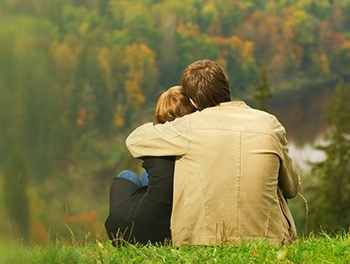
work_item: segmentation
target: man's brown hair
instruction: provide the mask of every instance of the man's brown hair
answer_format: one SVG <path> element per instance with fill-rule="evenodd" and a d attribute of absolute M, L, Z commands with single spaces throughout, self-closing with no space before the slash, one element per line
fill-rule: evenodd
<path fill-rule="evenodd" d="M 223 71 L 218 64 L 212 61 L 208 60 L 201 60 L 193 63 L 187 66 L 182 76 L 181 84 L 185 95 L 193 100 L 200 110 L 209 107 L 215 106 L 222 102 L 226 102 L 231 100 L 230 89 L 228 79 Z"/>
<path fill-rule="evenodd" d="M 183 93 L 181 86 L 175 86 L 170 88 L 166 91 L 162 93 L 158 100 L 155 112 L 155 118 L 158 123 L 164 123 L 168 121 L 172 121 L 177 118 L 196 111 L 196 110 L 189 100 Z"/>

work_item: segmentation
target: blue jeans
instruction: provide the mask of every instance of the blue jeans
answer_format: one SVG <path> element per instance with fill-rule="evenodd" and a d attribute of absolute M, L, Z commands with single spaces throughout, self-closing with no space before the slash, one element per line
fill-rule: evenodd
<path fill-rule="evenodd" d="M 134 183 L 138 186 L 140 187 L 143 186 L 147 186 L 148 184 L 148 173 L 145 171 L 142 173 L 140 179 L 134 172 L 130 170 L 124 170 L 115 177 L 122 178 L 126 179 Z"/>

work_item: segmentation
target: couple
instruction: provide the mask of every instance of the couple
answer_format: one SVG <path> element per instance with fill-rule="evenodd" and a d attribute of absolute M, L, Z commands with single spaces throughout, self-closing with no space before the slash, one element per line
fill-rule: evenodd
<path fill-rule="evenodd" d="M 132 171 L 124 171 L 114 178 L 110 192 L 110 213 L 106 222 L 106 229 L 109 237 L 116 244 L 120 239 L 143 242 L 164 242 L 167 238 L 171 238 L 173 245 L 215 245 L 224 242 L 238 242 L 243 240 L 264 239 L 273 242 L 293 242 L 296 238 L 296 228 L 285 198 L 293 198 L 300 188 L 300 177 L 288 154 L 285 129 L 273 115 L 251 108 L 241 101 L 231 101 L 229 82 L 223 70 L 215 63 L 209 60 L 203 60 L 192 63 L 185 69 L 181 82 L 182 87 L 174 87 L 162 94 L 158 101 L 155 115 L 158 124 L 148 123 L 139 127 L 128 136 L 126 144 L 131 154 L 136 158 L 142 159 L 145 171 L 139 179 Z"/>

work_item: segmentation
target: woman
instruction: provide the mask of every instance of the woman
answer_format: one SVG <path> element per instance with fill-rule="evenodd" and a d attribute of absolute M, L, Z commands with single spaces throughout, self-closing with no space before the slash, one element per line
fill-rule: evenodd
<path fill-rule="evenodd" d="M 170 226 L 170 220 L 172 207 L 173 187 L 173 180 L 175 157 L 142 157 L 144 172 L 139 179 L 137 175 L 131 171 L 123 171 L 114 178 L 112 184 L 110 191 L 110 212 L 105 224 L 106 230 L 109 237 L 113 242 L 113 246 L 119 244 L 123 241 L 144 243 L 151 242 L 163 242 L 171 237 Z M 158 123 L 164 123 L 193 112 L 196 110 L 182 93 L 182 86 L 174 86 L 162 94 L 157 103 L 155 114 L 155 118 Z"/>

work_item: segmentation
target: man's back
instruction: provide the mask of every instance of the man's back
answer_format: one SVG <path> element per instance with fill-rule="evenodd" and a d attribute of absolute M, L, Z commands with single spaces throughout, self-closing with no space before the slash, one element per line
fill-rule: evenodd
<path fill-rule="evenodd" d="M 147 124 L 134 131 L 127 140 L 128 149 L 136 157 L 148 155 L 159 156 L 178 155 L 175 166 L 173 210 L 171 222 L 172 236 L 174 245 L 183 244 L 216 244 L 223 240 L 236 241 L 243 239 L 268 238 L 272 241 L 278 242 L 284 239 L 288 241 L 295 239 L 296 233 L 293 220 L 281 193 L 288 197 L 295 196 L 299 187 L 299 179 L 296 170 L 287 154 L 284 130 L 275 117 L 264 112 L 252 109 L 247 106 L 242 102 L 227 102 L 215 107 L 211 107 L 163 125 L 155 125 Z"/>

